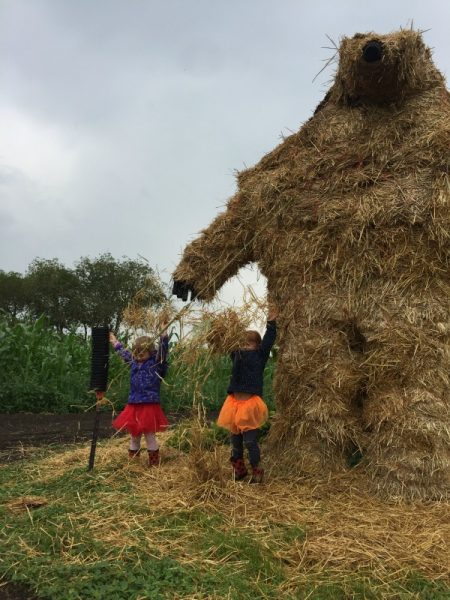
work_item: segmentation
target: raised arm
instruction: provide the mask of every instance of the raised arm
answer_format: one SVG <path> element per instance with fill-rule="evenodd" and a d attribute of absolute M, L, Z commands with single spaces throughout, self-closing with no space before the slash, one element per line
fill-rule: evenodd
<path fill-rule="evenodd" d="M 159 375 L 164 378 L 168 368 L 168 364 L 167 360 L 169 348 L 169 336 L 166 334 L 161 335 L 156 359 L 157 361 L 157 367 Z"/>
<path fill-rule="evenodd" d="M 114 349 L 125 362 L 130 364 L 132 361 L 132 353 L 122 345 L 114 335 L 114 334 L 110 332 L 109 337 L 110 342 Z"/>
<path fill-rule="evenodd" d="M 262 339 L 259 351 L 264 360 L 267 360 L 276 338 L 276 320 L 268 320 L 265 333 Z"/>
<path fill-rule="evenodd" d="M 254 217 L 252 218 L 248 199 L 241 194 L 237 194 L 228 202 L 227 209 L 216 218 L 207 229 L 203 230 L 200 236 L 186 247 L 181 261 L 173 274 L 174 284 L 173 293 L 184 300 L 188 300 L 188 291 L 192 291 L 192 299 L 197 298 L 208 301 L 212 300 L 216 293 L 229 278 L 236 274 L 241 267 L 254 260 L 253 247 L 256 226 Z"/>

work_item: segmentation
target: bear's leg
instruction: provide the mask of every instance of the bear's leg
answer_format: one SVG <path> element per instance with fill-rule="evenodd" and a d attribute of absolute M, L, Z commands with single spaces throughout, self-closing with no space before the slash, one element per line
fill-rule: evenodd
<path fill-rule="evenodd" d="M 364 451 L 364 462 L 379 491 L 384 495 L 391 497 L 434 499 L 448 497 L 450 492 L 450 387 L 449 340 L 430 322 L 405 322 L 392 320 L 383 327 L 379 325 L 369 337 L 364 368 L 367 374 L 367 395 L 364 401 L 363 420 L 367 434 L 367 445 Z"/>
<path fill-rule="evenodd" d="M 360 407 L 357 397 L 362 385 L 359 365 L 362 355 L 352 348 L 345 328 L 340 329 L 336 325 L 324 326 L 294 326 L 290 324 L 285 330 L 281 330 L 278 340 L 280 347 L 277 364 L 277 373 L 274 388 L 277 410 L 269 437 L 269 444 L 283 466 L 301 474 L 321 473 L 334 471 L 345 466 L 349 454 L 353 451 L 360 437 Z"/>
<path fill-rule="evenodd" d="M 388 497 L 396 497 L 434 499 L 448 497 L 450 492 L 450 424 L 448 398 L 437 380 L 434 389 L 425 387 L 417 383 L 398 385 L 394 383 L 381 385 L 369 393 L 364 408 L 364 420 L 370 432 L 369 443 L 364 453 L 366 464 L 379 492 Z"/>

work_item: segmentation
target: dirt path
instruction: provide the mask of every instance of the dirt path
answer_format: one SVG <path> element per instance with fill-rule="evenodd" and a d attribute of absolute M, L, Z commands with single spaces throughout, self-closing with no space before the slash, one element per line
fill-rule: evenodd
<path fill-rule="evenodd" d="M 91 439 L 95 413 L 41 414 L 21 413 L 19 414 L 0 414 L 0 462 L 7 462 L 23 458 L 27 448 L 45 445 L 82 442 Z M 99 439 L 110 437 L 113 433 L 111 426 L 112 416 L 110 412 L 102 412 L 100 418 Z"/>
<path fill-rule="evenodd" d="M 39 600 L 37 596 L 26 586 L 21 584 L 9 583 L 2 583 L 0 589 L 0 600 Z"/>
<path fill-rule="evenodd" d="M 0 463 L 8 462 L 30 457 L 31 448 L 44 445 L 48 446 L 67 443 L 71 444 L 91 440 L 95 416 L 95 412 L 89 413 L 43 414 L 24 413 L 12 414 L 0 414 Z M 101 412 L 98 439 L 110 438 L 115 432 L 111 426 L 112 412 Z M 174 424 L 187 415 L 179 414 L 167 414 L 169 423 Z M 124 432 L 124 436 L 128 435 Z"/>

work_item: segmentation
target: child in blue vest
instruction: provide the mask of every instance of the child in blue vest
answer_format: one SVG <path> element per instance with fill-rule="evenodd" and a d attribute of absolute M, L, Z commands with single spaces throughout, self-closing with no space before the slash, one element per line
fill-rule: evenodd
<path fill-rule="evenodd" d="M 137 338 L 133 345 L 131 352 L 122 345 L 112 333 L 110 333 L 110 341 L 116 351 L 126 363 L 130 364 L 130 391 L 127 405 L 112 423 L 113 427 L 118 430 L 126 429 L 130 434 L 129 458 L 136 457 L 140 452 L 142 433 L 145 436 L 148 454 L 148 466 L 155 466 L 159 464 L 159 448 L 155 434 L 166 429 L 169 424 L 160 404 L 160 390 L 161 382 L 167 372 L 168 340 L 167 334 L 161 335 L 159 346 L 156 351 L 151 338 L 145 336 Z"/>
<path fill-rule="evenodd" d="M 243 480 L 248 474 L 244 459 L 244 445 L 247 450 L 252 471 L 250 483 L 258 483 L 262 481 L 264 472 L 260 465 L 260 451 L 258 441 L 261 425 L 268 419 L 268 409 L 262 397 L 263 391 L 263 372 L 276 336 L 276 312 L 272 309 L 268 317 L 266 331 L 262 339 L 258 331 L 246 331 L 245 344 L 235 352 L 230 353 L 233 362 L 232 373 L 228 390 L 228 395 L 223 405 L 217 420 L 218 425 L 230 431 L 232 451 L 231 460 L 236 480 Z"/>

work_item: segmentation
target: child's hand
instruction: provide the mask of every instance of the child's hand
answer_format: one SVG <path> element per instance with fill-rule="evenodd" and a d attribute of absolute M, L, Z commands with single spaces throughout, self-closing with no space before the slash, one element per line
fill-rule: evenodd
<path fill-rule="evenodd" d="M 273 304 L 269 304 L 268 311 L 268 315 L 267 320 L 269 321 L 273 321 L 277 319 L 278 313 L 277 307 Z"/>
<path fill-rule="evenodd" d="M 110 332 L 109 335 L 109 339 L 110 343 L 114 346 L 118 344 L 119 342 L 118 340 L 112 332 Z"/>
<path fill-rule="evenodd" d="M 169 323 L 165 321 L 164 321 L 159 324 L 159 328 L 161 332 L 162 335 L 167 334 L 167 329 L 169 325 Z"/>

